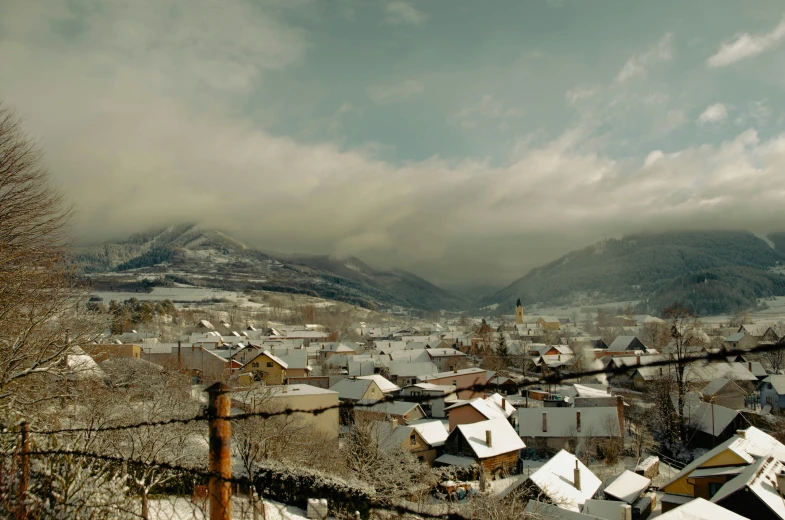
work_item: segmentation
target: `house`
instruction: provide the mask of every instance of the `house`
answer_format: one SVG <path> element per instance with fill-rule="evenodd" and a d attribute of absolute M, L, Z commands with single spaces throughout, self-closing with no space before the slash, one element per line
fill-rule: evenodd
<path fill-rule="evenodd" d="M 319 356 L 320 359 L 325 360 L 336 354 L 351 355 L 356 355 L 359 348 L 358 344 L 349 344 L 341 342 L 335 342 L 331 343 L 320 343 Z"/>
<path fill-rule="evenodd" d="M 404 400 L 411 399 L 420 402 L 424 396 L 429 399 L 420 403 L 423 409 L 430 417 L 437 418 L 443 418 L 447 417 L 446 408 L 455 403 L 458 399 L 455 387 L 450 385 L 435 385 L 431 383 L 418 383 L 402 388 L 399 398 Z"/>
<path fill-rule="evenodd" d="M 603 442 L 621 443 L 623 436 L 623 416 L 617 407 L 561 408 L 552 408 L 521 408 L 517 410 L 519 434 L 530 449 L 556 451 L 569 448 L 573 450 L 586 446 L 588 440 L 600 441 L 596 449 L 601 450 Z"/>
<path fill-rule="evenodd" d="M 753 387 L 759 379 L 747 369 L 747 364 L 740 363 L 714 362 L 706 364 L 691 363 L 686 366 L 683 378 L 693 386 L 700 388 L 715 379 L 720 378 L 732 379 L 738 384 L 744 386 L 746 382 Z M 673 365 L 650 367 L 645 366 L 637 368 L 630 379 L 635 390 L 644 391 L 647 387 L 649 382 L 664 377 L 670 377 L 676 366 Z"/>
<path fill-rule="evenodd" d="M 303 384 L 286 385 L 256 387 L 252 390 L 232 393 L 232 406 L 248 412 L 254 412 L 266 409 L 279 410 L 291 409 L 301 411 L 290 414 L 293 419 L 315 427 L 337 441 L 339 426 L 338 392 Z M 317 414 L 307 413 L 314 410 L 325 410 Z"/>
<path fill-rule="evenodd" d="M 737 430 L 748 425 L 747 420 L 736 410 L 701 400 L 699 393 L 690 392 L 685 395 L 684 404 L 684 415 L 687 427 L 694 432 L 688 446 L 693 447 L 711 447 L 733 436 Z M 679 399 L 675 396 L 670 396 L 675 410 Z"/>
<path fill-rule="evenodd" d="M 412 421 L 416 421 L 426 418 L 426 414 L 418 403 L 402 401 L 387 401 L 379 402 L 376 400 L 360 400 L 354 410 L 354 415 L 357 419 L 361 418 L 380 421 L 381 420 L 388 421 L 393 420 L 400 425 L 405 425 Z"/>
<path fill-rule="evenodd" d="M 504 417 L 470 424 L 459 425 L 449 434 L 444 446 L 444 454 L 434 461 L 443 465 L 471 466 L 476 463 L 485 474 L 491 478 L 516 472 L 520 450 L 526 446 Z"/>
<path fill-rule="evenodd" d="M 216 354 L 214 350 L 202 346 L 167 343 L 144 345 L 142 349 L 142 358 L 153 363 L 166 367 L 188 371 L 194 376 L 206 381 L 224 381 L 230 376 L 232 368 L 240 368 L 239 363 L 235 366 L 233 361 Z"/>
<path fill-rule="evenodd" d="M 388 368 L 389 380 L 400 387 L 417 383 L 421 377 L 426 377 L 432 375 L 437 374 L 438 368 L 431 361 L 421 362 L 395 361 L 390 361 Z"/>
<path fill-rule="evenodd" d="M 541 316 L 537 318 L 536 322 L 539 327 L 546 331 L 560 331 L 560 323 L 558 319 L 554 316 Z"/>
<path fill-rule="evenodd" d="M 760 393 L 761 405 L 764 411 L 769 411 L 775 414 L 782 414 L 785 409 L 785 375 L 770 375 L 763 380 L 760 389 Z"/>
<path fill-rule="evenodd" d="M 283 350 L 284 354 L 278 354 L 274 352 L 279 359 L 287 365 L 287 378 L 301 378 L 310 376 L 312 369 L 308 361 L 308 352 L 304 349 L 292 349 Z"/>
<path fill-rule="evenodd" d="M 241 372 L 237 379 L 238 383 L 244 385 L 250 384 L 252 381 L 263 382 L 267 385 L 280 385 L 285 383 L 287 379 L 287 363 L 271 353 L 269 350 L 265 350 L 253 358 L 242 367 Z"/>
<path fill-rule="evenodd" d="M 756 517 L 741 516 L 720 506 L 702 498 L 696 498 L 685 503 L 660 515 L 658 520 L 746 520 Z"/>
<path fill-rule="evenodd" d="M 757 339 L 744 331 L 740 331 L 730 335 L 723 340 L 723 346 L 729 350 L 747 350 L 756 347 L 758 343 Z"/>
<path fill-rule="evenodd" d="M 431 348 L 426 350 L 427 354 L 432 362 L 435 364 L 440 372 L 463 368 L 466 366 L 466 354 L 458 350 L 451 348 Z"/>
<path fill-rule="evenodd" d="M 777 327 L 770 323 L 760 322 L 760 323 L 740 325 L 738 332 L 742 332 L 754 337 L 757 343 L 766 343 L 764 344 L 776 343 L 780 337 L 777 330 L 774 329 Z"/>
<path fill-rule="evenodd" d="M 779 460 L 785 460 L 785 446 L 769 435 L 754 427 L 749 427 L 745 430 L 739 430 L 736 435 L 695 459 L 661 487 L 664 494 L 661 500 L 663 513 L 673 509 L 695 498 L 711 499 L 721 489 L 724 484 L 742 473 L 745 468 L 759 459 L 771 456 Z"/>
<path fill-rule="evenodd" d="M 487 371 L 480 368 L 468 368 L 464 369 L 455 369 L 451 371 L 422 376 L 418 377 L 418 382 L 427 382 L 439 385 L 450 385 L 456 387 L 458 397 L 462 399 L 470 399 L 482 393 L 482 387 L 487 384 Z"/>
<path fill-rule="evenodd" d="M 133 344 L 100 344 L 88 345 L 83 346 L 84 352 L 95 360 L 96 364 L 111 358 L 141 358 L 142 353 L 142 349 L 139 345 Z"/>
<path fill-rule="evenodd" d="M 497 374 L 495 374 L 489 378 L 487 384 L 490 389 L 505 395 L 518 394 L 519 387 L 518 382 L 508 377 Z"/>
<path fill-rule="evenodd" d="M 764 456 L 745 468 L 735 477 L 724 484 L 711 499 L 711 502 L 737 514 L 758 520 L 780 520 L 785 519 L 785 502 L 780 491 L 780 482 L 785 482 L 785 463 L 772 456 Z"/>
<path fill-rule="evenodd" d="M 628 336 L 620 335 L 615 338 L 608 348 L 609 351 L 646 351 L 647 347 L 635 336 Z"/>
<path fill-rule="evenodd" d="M 602 483 L 576 456 L 562 449 L 547 462 L 524 481 L 522 485 L 526 495 L 531 499 L 550 502 L 562 509 L 579 513 L 586 501 L 594 497 Z"/>
<path fill-rule="evenodd" d="M 358 402 L 362 400 L 366 402 L 370 400 L 382 400 L 386 397 L 384 393 L 373 379 L 361 379 L 352 377 L 341 380 L 329 389 L 338 393 L 339 400 L 347 402 Z"/>
<path fill-rule="evenodd" d="M 437 420 L 424 420 L 420 421 L 412 422 L 405 426 L 395 427 L 393 435 L 400 443 L 403 448 L 416 456 L 419 461 L 432 465 L 444 445 L 449 433 L 444 422 Z"/>
<path fill-rule="evenodd" d="M 501 418 L 508 419 L 514 414 L 515 408 L 502 396 L 495 394 L 496 398 L 493 396 L 486 398 L 479 397 L 466 401 L 459 401 L 445 409 L 448 415 L 449 425 L 449 431 L 462 424 L 470 424 L 491 419 Z"/>
<path fill-rule="evenodd" d="M 357 376 L 357 379 L 362 380 L 370 380 L 374 381 L 381 391 L 385 394 L 391 394 L 397 392 L 402 389 L 378 373 L 371 375 Z"/>
<path fill-rule="evenodd" d="M 737 410 L 745 408 L 745 400 L 749 394 L 747 390 L 731 379 L 723 378 L 718 378 L 709 382 L 709 384 L 700 391 L 701 399 L 706 402 L 709 402 L 731 409 Z"/>

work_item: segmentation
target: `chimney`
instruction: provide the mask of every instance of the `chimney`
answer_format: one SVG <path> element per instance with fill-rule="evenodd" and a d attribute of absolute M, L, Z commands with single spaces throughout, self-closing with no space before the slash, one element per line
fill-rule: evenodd
<path fill-rule="evenodd" d="M 621 519 L 619 520 L 632 520 L 632 506 L 628 504 L 624 504 L 619 507 L 620 514 L 619 518 Z"/>
<path fill-rule="evenodd" d="M 745 430 L 740 429 L 736 431 L 736 435 L 743 439 L 747 438 L 746 437 L 746 430 Z"/>
<path fill-rule="evenodd" d="M 748 361 L 748 371 L 751 372 L 752 372 L 752 362 L 750 361 Z"/>
<path fill-rule="evenodd" d="M 488 447 L 492 447 L 492 431 L 490 430 L 486 430 L 485 435 L 486 433 L 486 443 Z"/>
<path fill-rule="evenodd" d="M 579 465 L 577 458 L 575 462 L 574 475 L 574 483 L 575 487 L 577 490 L 581 490 L 581 481 Z"/>
<path fill-rule="evenodd" d="M 606 391 L 609 396 L 611 393 L 611 387 L 609 384 L 606 388 Z"/>
<path fill-rule="evenodd" d="M 576 428 L 577 432 L 581 432 L 581 413 L 580 411 L 576 411 Z"/>
<path fill-rule="evenodd" d="M 636 365 L 640 365 L 641 363 L 641 359 L 640 355 L 637 355 L 636 358 Z"/>
<path fill-rule="evenodd" d="M 506 398 L 502 398 L 502 402 L 501 405 L 502 409 L 506 411 Z"/>
<path fill-rule="evenodd" d="M 286 393 L 288 392 L 288 388 L 287 385 L 283 385 L 282 388 L 282 393 Z"/>
<path fill-rule="evenodd" d="M 458 370 L 457 365 L 455 368 L 454 366 L 453 373 L 457 374 L 458 372 Z"/>
<path fill-rule="evenodd" d="M 542 430 L 543 432 L 547 432 L 547 412 L 542 412 Z"/>

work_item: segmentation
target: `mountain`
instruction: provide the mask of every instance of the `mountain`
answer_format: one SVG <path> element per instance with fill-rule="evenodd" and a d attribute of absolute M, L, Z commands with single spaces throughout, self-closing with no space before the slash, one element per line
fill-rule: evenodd
<path fill-rule="evenodd" d="M 461 309 L 470 305 L 466 297 L 440 288 L 413 274 L 402 270 L 379 271 L 353 257 L 339 259 L 326 256 L 286 255 L 267 252 L 251 248 L 219 231 L 204 230 L 195 225 L 187 224 L 136 234 L 124 240 L 77 248 L 73 260 L 82 273 L 91 280 L 97 290 L 144 290 L 155 284 L 177 283 L 233 290 L 259 290 L 305 294 L 350 303 L 368 308 L 386 308 L 397 306 L 422 310 Z"/>
<path fill-rule="evenodd" d="M 534 269 L 494 295 L 481 299 L 479 307 L 499 303 L 504 312 L 511 311 L 518 297 L 526 304 L 560 305 L 585 302 L 592 303 L 628 300 L 641 300 L 646 311 L 656 313 L 665 305 L 678 301 L 691 305 L 696 312 L 703 314 L 732 312 L 756 306 L 756 298 L 785 294 L 785 277 L 777 273 L 785 264 L 785 249 L 771 247 L 767 242 L 751 233 L 743 231 L 713 231 L 709 232 L 676 232 L 629 235 L 619 239 L 607 239 L 581 250 L 570 252 L 555 261 Z"/>

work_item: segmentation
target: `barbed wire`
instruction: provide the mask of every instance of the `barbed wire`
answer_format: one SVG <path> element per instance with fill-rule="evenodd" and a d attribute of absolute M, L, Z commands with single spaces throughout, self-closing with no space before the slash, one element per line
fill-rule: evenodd
<path fill-rule="evenodd" d="M 254 479 L 247 476 L 233 477 L 226 477 L 215 471 L 207 471 L 197 468 L 178 465 L 162 461 L 147 461 L 104 454 L 82 450 L 66 450 L 32 450 L 24 452 L 24 456 L 70 456 L 112 463 L 143 467 L 149 469 L 156 469 L 184 473 L 188 475 L 205 479 L 210 479 L 214 478 L 226 483 L 252 488 L 255 484 L 255 480 L 259 480 L 259 475 Z M 387 503 L 371 500 L 369 509 L 391 512 L 416 515 L 422 518 L 452 520 L 471 520 L 471 518 L 455 512 L 435 513 L 417 510 L 406 505 Z M 19 452 L 10 453 L 0 452 L 0 457 L 16 457 L 21 456 Z"/>
<path fill-rule="evenodd" d="M 785 349 L 785 343 L 781 342 L 774 344 L 766 344 L 747 349 L 729 349 L 721 348 L 714 352 L 708 352 L 698 355 L 680 354 L 646 362 L 641 362 L 573 372 L 566 372 L 558 368 L 546 368 L 550 373 L 535 379 L 515 383 L 516 391 L 542 385 L 553 385 L 585 377 L 621 375 L 631 373 L 641 368 L 652 368 L 676 365 L 680 369 L 699 362 L 726 361 L 729 356 L 762 353 Z M 396 397 L 388 395 L 380 399 L 375 399 L 368 402 L 343 401 L 336 404 L 312 409 L 293 408 L 289 407 L 275 411 L 266 410 L 238 413 L 222 418 L 231 421 L 239 421 L 254 418 L 268 419 L 273 417 L 300 414 L 320 415 L 332 410 L 349 410 L 373 408 L 387 402 L 397 401 Z M 30 434 L 49 435 L 72 433 L 98 433 L 152 427 L 158 427 L 204 421 L 209 421 L 211 417 L 206 410 L 197 415 L 184 418 L 173 418 L 157 421 L 145 421 L 127 425 L 102 426 L 93 428 L 85 427 L 39 430 L 31 429 Z M 495 390 L 498 386 L 487 382 L 457 387 L 453 390 L 437 396 L 404 396 L 406 402 L 420 404 L 459 395 L 464 392 L 482 392 Z M 622 357 L 638 357 L 642 360 L 657 355 L 645 355 L 631 354 L 627 356 L 612 356 L 617 358 Z M 261 386 L 256 391 L 277 388 Z M 283 397 L 287 395 L 283 392 L 277 392 L 276 397 Z M 238 391 L 247 391 L 243 388 Z M 466 375 L 458 373 L 454 375 Z"/>

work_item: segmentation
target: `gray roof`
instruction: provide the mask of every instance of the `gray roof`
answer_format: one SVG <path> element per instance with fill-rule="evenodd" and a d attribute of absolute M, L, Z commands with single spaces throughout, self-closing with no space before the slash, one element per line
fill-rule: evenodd
<path fill-rule="evenodd" d="M 359 401 L 359 404 L 367 405 L 368 404 L 376 403 L 371 406 L 358 409 L 358 411 L 365 411 L 386 414 L 392 416 L 402 416 L 410 412 L 415 409 L 419 408 L 424 418 L 426 415 L 417 403 L 402 401 L 392 401 L 376 402 L 376 400 L 363 399 Z"/>
<path fill-rule="evenodd" d="M 340 399 L 346 399 L 358 401 L 362 399 L 369 387 L 376 384 L 373 380 L 348 378 L 340 381 L 331 387 L 330 390 L 338 392 Z"/>
<path fill-rule="evenodd" d="M 733 334 L 732 334 L 725 338 L 725 341 L 730 342 L 737 342 L 743 339 L 746 335 L 746 333 L 742 332 L 737 332 Z"/>
<path fill-rule="evenodd" d="M 616 407 L 596 407 L 574 408 L 518 408 L 518 428 L 521 438 L 562 437 L 595 437 L 612 435 L 619 438 L 622 434 Z M 577 416 L 580 412 L 581 422 L 581 431 L 577 432 Z M 542 418 L 545 413 L 547 431 L 543 432 L 542 425 Z M 612 432 L 607 432 L 610 427 Z"/>

